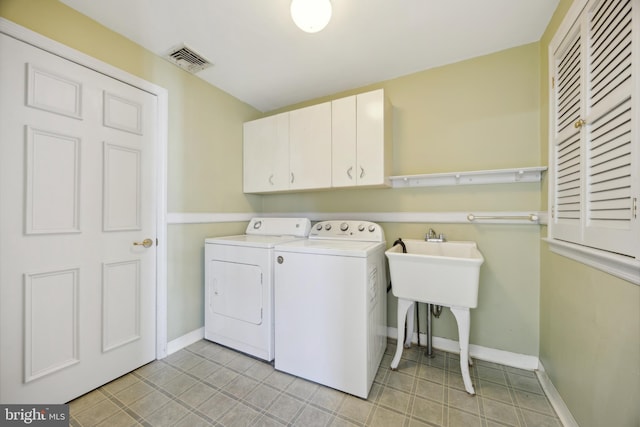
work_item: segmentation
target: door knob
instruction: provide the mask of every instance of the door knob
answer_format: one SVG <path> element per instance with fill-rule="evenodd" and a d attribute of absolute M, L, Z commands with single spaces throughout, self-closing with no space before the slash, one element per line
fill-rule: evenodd
<path fill-rule="evenodd" d="M 152 246 L 153 242 L 153 240 L 149 238 L 148 238 L 146 239 L 145 239 L 141 242 L 133 242 L 133 245 L 136 246 L 142 246 L 146 248 L 148 248 Z"/>

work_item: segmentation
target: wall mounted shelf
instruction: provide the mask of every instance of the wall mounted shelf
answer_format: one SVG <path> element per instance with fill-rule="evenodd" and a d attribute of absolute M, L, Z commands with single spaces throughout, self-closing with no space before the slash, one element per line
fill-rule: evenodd
<path fill-rule="evenodd" d="M 542 173 L 547 170 L 547 166 L 537 167 L 516 168 L 493 170 L 485 170 L 458 172 L 413 175 L 393 176 L 389 177 L 393 188 L 436 186 L 443 186 L 485 184 L 519 183 L 526 182 L 539 182 L 542 177 Z"/>

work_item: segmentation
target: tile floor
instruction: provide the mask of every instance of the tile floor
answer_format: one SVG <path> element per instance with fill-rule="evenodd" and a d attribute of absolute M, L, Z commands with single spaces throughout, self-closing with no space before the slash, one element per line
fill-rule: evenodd
<path fill-rule="evenodd" d="M 395 347 L 395 341 L 391 339 L 367 401 L 275 370 L 272 365 L 203 340 L 173 354 L 165 359 L 148 364 L 71 402 L 70 410 L 72 426 L 209 426 L 381 426 L 385 427 L 406 426 L 562 426 L 533 372 L 476 360 L 470 372 L 477 394 L 471 397 L 464 390 L 460 373 L 458 355 L 436 351 L 434 359 L 426 357 L 424 348 L 405 349 L 398 371 L 388 369 Z"/>

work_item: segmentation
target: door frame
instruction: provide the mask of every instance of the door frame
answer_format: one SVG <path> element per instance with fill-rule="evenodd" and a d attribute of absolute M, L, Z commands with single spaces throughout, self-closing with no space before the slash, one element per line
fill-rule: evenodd
<path fill-rule="evenodd" d="M 167 217 L 166 209 L 167 203 L 167 171 L 168 127 L 168 93 L 166 89 L 90 56 L 19 25 L 0 16 L 0 32 L 13 38 L 90 69 L 157 96 L 158 103 L 155 132 L 157 137 L 156 141 L 158 150 L 155 165 L 157 178 L 156 235 L 159 244 L 156 248 L 156 359 L 161 359 L 167 356 Z"/>

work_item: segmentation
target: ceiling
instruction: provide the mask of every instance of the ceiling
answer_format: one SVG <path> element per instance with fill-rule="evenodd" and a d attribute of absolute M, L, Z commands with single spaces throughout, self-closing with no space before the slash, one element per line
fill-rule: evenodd
<path fill-rule="evenodd" d="M 332 20 L 322 32 L 311 34 L 299 30 L 292 21 L 289 12 L 290 0 L 59 0 L 71 7 L 159 55 L 164 56 L 171 48 L 184 43 L 215 64 L 195 75 L 263 112 L 470 58 L 537 41 L 543 33 L 559 0 L 332 0 L 333 10 Z"/>

